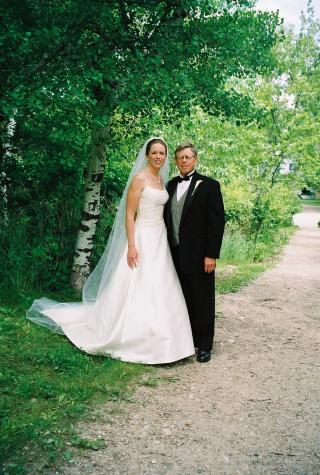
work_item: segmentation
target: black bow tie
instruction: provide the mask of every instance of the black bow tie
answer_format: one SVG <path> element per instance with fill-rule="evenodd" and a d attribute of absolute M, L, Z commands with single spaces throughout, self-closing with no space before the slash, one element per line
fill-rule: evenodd
<path fill-rule="evenodd" d="M 192 178 L 193 174 L 191 174 L 191 175 L 183 177 L 178 177 L 178 182 L 180 183 L 184 181 L 188 181 Z"/>

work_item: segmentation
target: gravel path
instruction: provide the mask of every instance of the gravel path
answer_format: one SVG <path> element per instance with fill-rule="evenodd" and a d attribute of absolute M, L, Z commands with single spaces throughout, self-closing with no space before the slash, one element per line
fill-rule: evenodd
<path fill-rule="evenodd" d="M 122 403 L 118 412 L 111 402 L 100 409 L 94 420 L 81 423 L 78 433 L 87 438 L 104 437 L 107 447 L 96 452 L 88 451 L 76 456 L 75 461 L 56 472 L 70 475 L 87 474 L 169 475 L 276 474 L 320 474 L 319 428 L 320 346 L 319 316 L 320 300 L 320 229 L 315 225 L 320 218 L 320 208 L 305 205 L 303 213 L 296 216 L 296 222 L 300 227 L 286 248 L 284 255 L 276 267 L 266 272 L 240 292 L 220 297 L 218 303 L 219 316 L 213 357 L 210 363 L 200 364 L 192 358 L 183 363 L 162 367 L 157 373 L 160 379 L 156 386 L 140 386 L 129 401 Z"/>

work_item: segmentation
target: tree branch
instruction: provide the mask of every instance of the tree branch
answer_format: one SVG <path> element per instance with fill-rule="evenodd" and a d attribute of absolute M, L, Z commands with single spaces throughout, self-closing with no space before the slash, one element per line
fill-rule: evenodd
<path fill-rule="evenodd" d="M 272 174 L 271 181 L 271 187 L 273 186 L 275 182 L 275 178 L 278 171 L 279 170 L 282 163 L 290 154 L 285 154 L 281 153 L 281 158 L 275 168 Z"/>
<path fill-rule="evenodd" d="M 271 114 L 272 120 L 274 124 L 278 134 L 278 137 L 281 137 L 281 132 L 279 128 L 275 114 L 275 110 L 273 109 L 271 109 Z"/>
<path fill-rule="evenodd" d="M 152 39 L 153 36 L 158 32 L 161 25 L 165 23 L 169 20 L 169 15 L 170 13 L 174 13 L 173 17 L 172 18 L 174 22 L 178 19 L 183 19 L 187 17 L 189 13 L 189 12 L 182 7 L 179 3 L 180 2 L 175 2 L 169 1 L 166 5 L 166 6 L 161 17 L 156 24 L 154 29 L 150 32 L 148 36 L 147 35 L 148 40 Z M 173 4 L 176 3 L 176 5 Z"/>
<path fill-rule="evenodd" d="M 122 21 L 122 23 L 126 31 L 130 30 L 129 29 L 129 18 L 126 11 L 125 6 L 125 4 L 123 0 L 119 0 L 120 13 Z"/>

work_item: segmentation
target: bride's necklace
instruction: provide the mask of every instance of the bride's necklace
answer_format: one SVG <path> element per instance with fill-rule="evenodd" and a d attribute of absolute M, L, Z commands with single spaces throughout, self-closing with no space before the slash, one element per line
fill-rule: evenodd
<path fill-rule="evenodd" d="M 146 175 L 153 180 L 156 184 L 160 184 L 161 182 L 161 176 L 159 175 L 156 177 L 150 172 L 147 170 L 146 171 Z"/>

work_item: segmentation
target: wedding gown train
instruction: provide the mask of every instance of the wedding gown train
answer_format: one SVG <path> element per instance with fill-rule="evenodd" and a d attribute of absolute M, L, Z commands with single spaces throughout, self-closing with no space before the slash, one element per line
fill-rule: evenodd
<path fill-rule="evenodd" d="M 167 233 L 163 218 L 163 208 L 168 198 L 167 191 L 146 186 L 143 191 L 138 208 L 135 229 L 136 246 L 139 253 L 139 265 L 132 270 L 127 265 L 127 250 L 125 250 L 109 283 L 94 303 L 56 303 L 44 298 L 34 302 L 27 314 L 29 319 L 66 335 L 72 343 L 87 353 L 105 355 L 126 361 L 153 364 L 167 363 L 179 360 L 194 354 L 194 347 L 188 313 L 178 278 L 174 267 L 167 240 Z"/>

